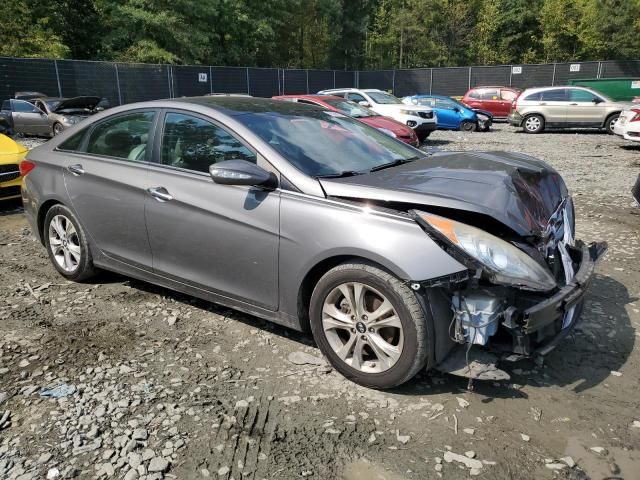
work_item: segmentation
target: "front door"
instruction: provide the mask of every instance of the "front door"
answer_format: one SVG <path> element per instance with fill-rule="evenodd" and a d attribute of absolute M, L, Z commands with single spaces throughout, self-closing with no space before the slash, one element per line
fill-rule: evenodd
<path fill-rule="evenodd" d="M 567 123 L 577 126 L 600 126 L 605 121 L 604 114 L 605 108 L 603 108 L 604 100 L 590 92 L 585 90 L 575 89 L 568 89 L 569 93 L 569 103 L 567 111 Z"/>
<path fill-rule="evenodd" d="M 74 209 L 84 227 L 102 252 L 109 257 L 141 269 L 151 270 L 151 255 L 144 218 L 144 204 L 148 173 L 146 161 L 148 153 L 146 147 L 156 113 L 152 111 L 141 111 L 110 117 L 95 125 L 91 131 L 82 152 L 63 155 L 65 184 Z"/>
<path fill-rule="evenodd" d="M 11 100 L 13 123 L 14 121 L 14 130 L 19 133 L 34 135 L 48 135 L 50 131 L 48 123 L 48 118 L 45 112 L 44 112 L 29 102 L 22 100 Z"/>
<path fill-rule="evenodd" d="M 227 130 L 207 117 L 177 111 L 165 113 L 161 135 L 154 151 L 154 164 L 149 167 L 150 188 L 145 196 L 146 221 L 153 258 L 153 268 L 156 273 L 219 294 L 273 310 L 277 309 L 279 225 L 280 193 L 247 186 L 220 185 L 213 182 L 208 172 L 210 165 L 224 160 L 241 159 L 259 163 L 257 154 Z"/>

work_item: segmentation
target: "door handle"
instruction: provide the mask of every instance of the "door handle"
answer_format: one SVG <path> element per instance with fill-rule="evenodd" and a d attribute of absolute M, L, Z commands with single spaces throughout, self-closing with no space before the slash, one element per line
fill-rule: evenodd
<path fill-rule="evenodd" d="M 67 168 L 68 171 L 77 176 L 85 173 L 84 169 L 83 169 L 81 164 L 75 164 L 73 165 L 69 165 Z"/>
<path fill-rule="evenodd" d="M 540 105 L 547 105 L 547 103 L 545 102 L 540 102 L 539 106 Z"/>
<path fill-rule="evenodd" d="M 570 103 L 569 105 L 573 106 L 577 106 L 579 104 L 577 103 Z"/>
<path fill-rule="evenodd" d="M 169 194 L 165 187 L 156 187 L 154 188 L 148 188 L 147 191 L 151 196 L 162 202 L 169 201 L 173 200 L 173 196 Z"/>

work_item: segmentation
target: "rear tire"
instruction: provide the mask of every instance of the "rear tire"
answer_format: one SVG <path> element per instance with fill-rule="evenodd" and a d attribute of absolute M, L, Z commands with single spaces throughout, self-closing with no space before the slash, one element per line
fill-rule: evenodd
<path fill-rule="evenodd" d="M 466 120 L 460 123 L 460 130 L 463 131 L 467 132 L 471 132 L 476 130 L 477 125 L 476 123 L 471 121 Z"/>
<path fill-rule="evenodd" d="M 526 133 L 535 134 L 540 133 L 544 130 L 545 126 L 545 121 L 542 116 L 537 114 L 533 114 L 525 117 L 522 123 L 523 128 Z"/>
<path fill-rule="evenodd" d="M 432 131 L 426 131 L 428 132 L 424 132 L 417 134 L 418 138 L 420 143 L 422 143 L 430 136 L 431 132 Z"/>
<path fill-rule="evenodd" d="M 433 322 L 429 314 L 424 311 L 415 294 L 407 285 L 391 274 L 367 263 L 345 263 L 330 270 L 319 280 L 312 294 L 309 311 L 312 332 L 317 345 L 335 369 L 348 379 L 367 388 L 386 389 L 395 387 L 413 378 L 427 363 L 432 356 Z"/>
<path fill-rule="evenodd" d="M 96 273 L 86 235 L 79 221 L 70 209 L 64 205 L 58 204 L 50 208 L 45 217 L 43 232 L 44 241 L 50 260 L 58 272 L 67 279 L 78 282 L 91 278 Z"/>
<path fill-rule="evenodd" d="M 620 115 L 619 113 L 616 113 L 611 115 L 606 119 L 605 124 L 605 129 L 607 133 L 612 135 L 614 134 L 613 130 L 618 119 Z"/>

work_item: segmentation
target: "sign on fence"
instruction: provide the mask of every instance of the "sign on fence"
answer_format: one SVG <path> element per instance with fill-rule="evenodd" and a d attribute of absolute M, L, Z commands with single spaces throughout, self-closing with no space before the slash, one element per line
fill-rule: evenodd
<path fill-rule="evenodd" d="M 208 74 L 206 73 L 199 73 L 198 76 L 198 81 L 204 83 L 206 83 L 208 79 Z"/>
<path fill-rule="evenodd" d="M 579 64 L 570 64 L 570 68 L 569 71 L 572 72 L 579 72 L 580 70 L 581 65 Z"/>
<path fill-rule="evenodd" d="M 521 74 L 522 72 L 522 67 L 520 66 L 513 66 L 512 69 L 512 74 Z"/>

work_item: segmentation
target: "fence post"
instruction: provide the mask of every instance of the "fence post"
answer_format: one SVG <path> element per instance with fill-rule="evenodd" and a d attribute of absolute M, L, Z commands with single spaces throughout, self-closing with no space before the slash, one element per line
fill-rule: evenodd
<path fill-rule="evenodd" d="M 246 76 L 247 88 L 247 92 L 250 96 L 250 84 L 249 73 L 249 69 L 250 68 L 246 67 Z"/>
<path fill-rule="evenodd" d="M 468 90 L 472 89 L 471 88 L 471 82 L 472 72 L 472 68 L 471 66 L 467 68 L 469 68 L 468 77 Z"/>
<path fill-rule="evenodd" d="M 169 65 L 167 65 L 167 78 L 168 82 L 169 98 L 173 98 L 172 86 L 171 83 L 171 66 Z"/>
<path fill-rule="evenodd" d="M 429 92 L 430 96 L 432 94 L 433 80 L 433 68 L 430 68 L 430 81 Z"/>
<path fill-rule="evenodd" d="M 122 98 L 120 84 L 119 76 L 119 72 L 117 64 L 114 64 L 115 72 L 116 76 L 116 80 L 118 95 L 119 105 L 122 105 Z"/>
<path fill-rule="evenodd" d="M 600 61 L 598 61 L 597 77 L 598 79 L 602 77 L 601 76 L 602 70 L 601 72 L 602 62 Z"/>
<path fill-rule="evenodd" d="M 509 85 L 511 88 L 512 84 L 512 79 L 513 69 L 513 65 L 510 65 L 509 68 L 510 68 L 509 81 Z"/>
<path fill-rule="evenodd" d="M 396 95 L 395 94 L 395 81 L 396 71 L 394 68 L 392 75 L 392 94 Z"/>
<path fill-rule="evenodd" d="M 306 69 L 306 93 L 309 94 L 309 71 L 310 70 Z"/>
<path fill-rule="evenodd" d="M 553 66 L 553 70 L 551 86 L 553 86 L 555 85 L 556 69 L 557 63 L 554 62 Z"/>
<path fill-rule="evenodd" d="M 59 74 L 57 62 L 57 60 L 54 60 L 54 64 L 56 75 L 58 90 L 59 97 L 62 97 L 62 92 Z"/>
<path fill-rule="evenodd" d="M 212 93 L 214 92 L 213 87 L 213 75 L 212 66 L 210 66 L 209 69 L 209 77 L 210 89 L 210 93 Z"/>
<path fill-rule="evenodd" d="M 333 87 L 335 90 L 336 86 L 336 72 L 337 71 L 333 70 Z"/>

